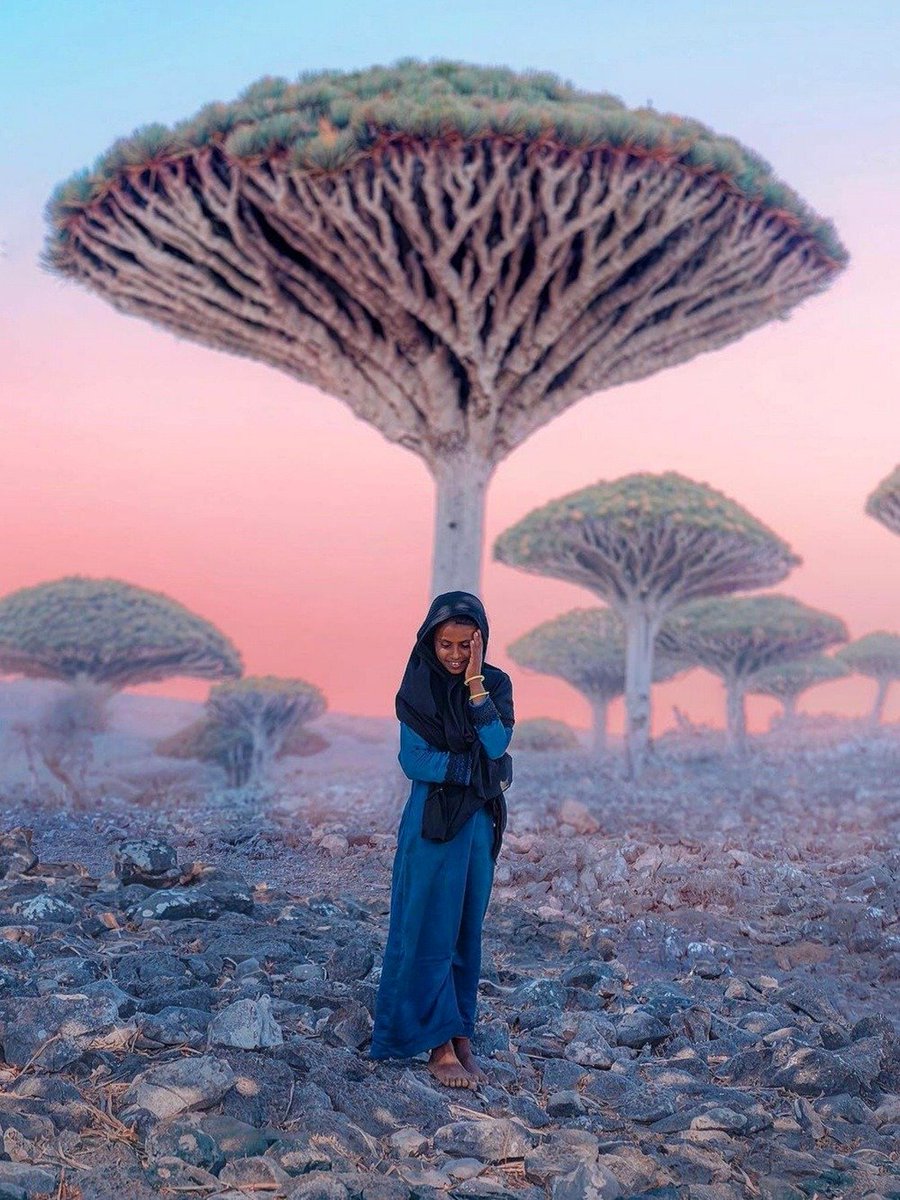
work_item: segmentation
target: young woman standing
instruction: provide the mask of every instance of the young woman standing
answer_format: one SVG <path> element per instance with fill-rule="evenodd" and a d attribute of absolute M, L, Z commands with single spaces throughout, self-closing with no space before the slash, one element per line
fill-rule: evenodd
<path fill-rule="evenodd" d="M 400 821 L 392 875 L 390 922 L 376 1006 L 371 1058 L 408 1057 L 430 1050 L 429 1069 L 440 1082 L 451 1087 L 469 1087 L 486 1078 L 471 1052 L 480 971 L 482 924 L 492 888 L 494 867 L 506 822 L 505 790 L 512 778 L 510 755 L 506 754 L 515 721 L 510 676 L 485 661 L 489 630 L 483 603 L 471 593 L 454 591 L 436 596 L 420 629 L 396 698 L 396 711 L 400 724 L 400 765 L 413 784 Z"/>

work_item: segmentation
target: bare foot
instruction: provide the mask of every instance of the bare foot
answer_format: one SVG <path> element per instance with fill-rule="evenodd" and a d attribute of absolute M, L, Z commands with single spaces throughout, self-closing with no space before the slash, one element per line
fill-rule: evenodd
<path fill-rule="evenodd" d="M 454 1049 L 453 1041 L 448 1041 L 432 1050 L 428 1065 L 428 1069 L 439 1082 L 446 1086 L 456 1088 L 468 1088 L 472 1081 L 470 1076 L 458 1059 Z"/>
<path fill-rule="evenodd" d="M 472 1053 L 470 1039 L 462 1037 L 453 1037 L 452 1042 L 456 1057 L 473 1082 L 487 1082 L 488 1078 L 477 1062 Z"/>

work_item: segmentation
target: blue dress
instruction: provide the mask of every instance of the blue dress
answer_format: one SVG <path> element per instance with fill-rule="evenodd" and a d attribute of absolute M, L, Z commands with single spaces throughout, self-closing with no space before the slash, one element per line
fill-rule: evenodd
<path fill-rule="evenodd" d="M 480 972 L 482 924 L 493 882 L 493 822 L 486 806 L 476 811 L 452 840 L 441 843 L 421 837 L 422 811 L 430 782 L 468 782 L 469 761 L 467 754 L 437 750 L 401 721 L 399 763 L 413 785 L 401 817 L 393 866 L 389 931 L 377 998 L 370 1056 L 375 1059 L 411 1057 L 456 1037 L 473 1037 Z M 506 752 L 513 729 L 504 725 L 490 697 L 470 706 L 472 723 L 487 755 L 496 760 Z"/>

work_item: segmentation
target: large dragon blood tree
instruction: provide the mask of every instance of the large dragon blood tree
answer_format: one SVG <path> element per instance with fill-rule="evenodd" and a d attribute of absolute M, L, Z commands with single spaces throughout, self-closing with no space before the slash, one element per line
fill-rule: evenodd
<path fill-rule="evenodd" d="M 782 705 L 781 719 L 786 728 L 795 725 L 797 720 L 797 702 L 800 696 L 815 686 L 850 675 L 849 669 L 836 658 L 822 654 L 816 654 L 766 667 L 751 676 L 746 683 L 746 693 L 770 696 L 780 701 Z"/>
<path fill-rule="evenodd" d="M 592 708 L 592 749 L 599 758 L 607 749 L 607 716 L 610 702 L 625 692 L 626 642 L 625 627 L 619 614 L 611 608 L 577 608 L 544 622 L 512 642 L 506 649 L 514 662 L 528 669 L 562 678 L 582 694 Z M 653 682 L 665 681 L 686 669 L 686 665 L 663 654 L 656 654 L 653 665 Z"/>
<path fill-rule="evenodd" d="M 667 613 L 691 600 L 765 586 L 781 580 L 801 561 L 786 543 L 723 493 L 671 471 L 659 475 L 636 473 L 610 482 L 602 481 L 539 508 L 505 531 L 495 542 L 494 557 L 508 565 L 580 585 L 599 596 L 622 617 L 626 632 L 625 673 L 625 748 L 629 774 L 636 779 L 643 768 L 650 725 L 650 691 L 657 634 Z"/>
<path fill-rule="evenodd" d="M 865 505 L 865 512 L 880 522 L 893 533 L 900 534 L 900 466 L 898 466 L 877 486 L 867 499 Z"/>
<path fill-rule="evenodd" d="M 582 92 L 549 75 L 440 62 L 403 62 L 391 68 L 259 80 L 231 104 L 213 103 L 173 128 L 150 124 L 112 146 L 93 166 L 57 188 L 47 208 L 51 231 L 44 259 L 51 269 L 86 285 L 119 308 L 204 344 L 258 359 L 346 401 L 355 414 L 424 459 L 438 488 L 432 590 L 479 587 L 485 490 L 496 464 L 534 431 L 586 394 L 649 375 L 740 337 L 828 286 L 847 261 L 837 236 L 754 152 L 692 120 L 647 109 L 630 110 L 611 95 Z"/>
<path fill-rule="evenodd" d="M 749 683 L 763 669 L 804 657 L 849 639 L 846 626 L 840 618 L 805 605 L 791 597 L 775 594 L 764 594 L 750 597 L 714 597 L 698 599 L 672 612 L 663 623 L 658 634 L 658 644 L 661 650 L 689 659 L 720 677 L 725 685 L 727 727 L 730 743 L 741 752 L 746 748 L 745 694 Z"/>
<path fill-rule="evenodd" d="M 859 638 L 837 651 L 835 657 L 845 665 L 851 674 L 860 674 L 874 679 L 877 684 L 876 694 L 869 718 L 870 724 L 874 727 L 881 723 L 888 691 L 892 683 L 900 678 L 900 635 L 885 631 L 875 631 Z"/>
<path fill-rule="evenodd" d="M 0 598 L 0 672 L 65 682 L 99 705 L 114 692 L 130 686 L 181 676 L 213 680 L 237 679 L 244 670 L 240 654 L 230 639 L 207 620 L 166 595 L 115 579 L 71 576 L 20 589 Z"/>

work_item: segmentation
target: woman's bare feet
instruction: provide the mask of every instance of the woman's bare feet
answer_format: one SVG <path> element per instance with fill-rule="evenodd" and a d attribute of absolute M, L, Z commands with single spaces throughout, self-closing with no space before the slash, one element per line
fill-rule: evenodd
<path fill-rule="evenodd" d="M 487 1082 L 488 1077 L 479 1066 L 472 1053 L 470 1039 L 463 1037 L 453 1037 L 452 1042 L 456 1057 L 472 1081 L 476 1083 Z"/>
<path fill-rule="evenodd" d="M 432 1049 L 428 1065 L 428 1069 L 438 1081 L 445 1086 L 457 1088 L 467 1088 L 471 1086 L 472 1078 L 458 1058 L 454 1048 L 454 1039 Z"/>

